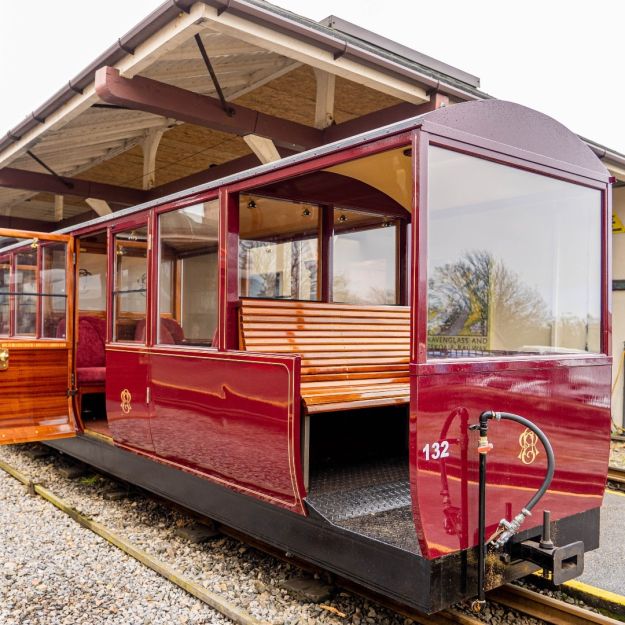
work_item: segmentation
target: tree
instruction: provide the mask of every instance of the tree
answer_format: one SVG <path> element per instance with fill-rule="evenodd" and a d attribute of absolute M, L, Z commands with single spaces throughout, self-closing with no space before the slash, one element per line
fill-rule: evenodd
<path fill-rule="evenodd" d="M 491 343 L 490 349 L 509 349 L 526 344 L 549 344 L 550 317 L 546 303 L 538 292 L 524 283 L 518 274 L 507 268 L 501 260 L 497 260 L 489 251 L 477 250 L 465 253 L 460 260 L 436 268 L 429 282 L 429 335 L 458 336 L 489 336 Z"/>

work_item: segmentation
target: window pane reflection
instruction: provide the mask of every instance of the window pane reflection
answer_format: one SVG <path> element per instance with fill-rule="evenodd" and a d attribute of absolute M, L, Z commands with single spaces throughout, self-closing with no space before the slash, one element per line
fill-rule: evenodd
<path fill-rule="evenodd" d="M 36 330 L 37 300 L 37 253 L 36 249 L 16 253 L 15 258 L 16 266 L 14 287 L 15 299 L 15 333 L 19 335 L 35 336 Z"/>
<path fill-rule="evenodd" d="M 41 336 L 45 338 L 66 338 L 65 323 L 67 301 L 66 292 L 66 270 L 65 266 L 66 256 L 66 245 L 61 243 L 42 244 L 41 255 L 41 269 L 40 273 L 42 317 L 41 322 Z"/>
<path fill-rule="evenodd" d="M 318 299 L 318 244 L 319 208 L 314 205 L 247 195 L 240 197 L 239 287 L 241 297 L 249 297 L 312 300 Z"/>
<path fill-rule="evenodd" d="M 159 320 L 158 343 L 163 344 L 175 344 L 213 346 L 217 325 L 218 303 L 218 232 L 219 206 L 216 200 L 162 214 L 159 218 L 160 246 L 159 275 Z"/>
<path fill-rule="evenodd" d="M 601 195 L 599 191 L 431 146 L 429 154 L 428 349 L 430 357 L 475 355 L 500 353 L 600 352 L 600 274 L 601 260 L 600 219 Z"/>
<path fill-rule="evenodd" d="M 147 293 L 147 227 L 141 227 L 115 234 L 114 248 L 115 258 L 115 284 L 113 296 L 114 320 L 113 339 L 118 341 L 135 342 L 145 342 L 146 299 Z"/>
<path fill-rule="evenodd" d="M 9 302 L 10 282 L 10 258 L 0 259 L 0 335 L 8 335 L 10 330 L 10 306 Z"/>
<path fill-rule="evenodd" d="M 342 303 L 380 305 L 393 305 L 397 303 L 396 275 L 397 255 L 397 226 L 393 221 L 381 216 L 347 210 L 335 209 L 334 214 L 333 281 L 333 301 Z"/>

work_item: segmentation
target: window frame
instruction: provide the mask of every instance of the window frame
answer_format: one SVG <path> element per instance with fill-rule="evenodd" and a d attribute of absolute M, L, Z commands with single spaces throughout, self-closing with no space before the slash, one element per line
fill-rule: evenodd
<path fill-rule="evenodd" d="M 394 270 L 395 274 L 393 287 L 396 301 L 392 304 L 380 304 L 387 306 L 399 306 L 404 305 L 405 299 L 405 294 L 402 290 L 402 286 L 404 282 L 405 267 L 407 263 L 405 244 L 406 246 L 405 236 L 407 220 L 398 217 L 392 216 L 387 219 L 387 227 L 394 228 L 394 261 L 395 265 Z M 336 243 L 335 236 L 343 234 L 361 232 L 380 229 L 379 225 L 366 225 L 362 226 L 356 226 L 337 232 L 333 229 L 331 236 L 331 241 L 332 251 L 329 256 L 330 260 L 330 303 L 347 304 L 344 302 L 339 302 L 334 299 L 334 291 L 333 287 L 335 274 L 334 253 L 334 247 Z M 332 205 L 333 212 L 344 210 L 351 212 L 359 212 L 371 215 L 375 213 Z M 374 214 L 379 217 L 383 215 Z M 381 305 L 379 304 L 369 304 L 372 305 Z"/>
<path fill-rule="evenodd" d="M 272 300 L 277 299 L 288 299 L 288 301 L 319 302 L 323 302 L 323 291 L 324 283 L 322 267 L 322 244 L 323 232 L 325 227 L 324 220 L 325 211 L 330 207 L 324 204 L 312 202 L 305 202 L 297 200 L 292 200 L 271 196 L 266 196 L 253 191 L 245 194 L 261 200 L 264 198 L 275 201 L 296 204 L 306 204 L 313 205 L 317 208 L 318 214 L 316 226 L 314 230 L 315 234 L 309 237 L 298 238 L 285 236 L 284 239 L 277 238 L 268 242 L 278 244 L 317 239 L 317 294 L 315 299 L 285 298 L 257 297 L 258 296 L 241 295 L 241 277 L 239 271 L 241 266 L 237 265 L 238 288 L 239 298 L 262 299 Z M 241 237 L 239 226 L 239 231 L 237 235 L 238 242 L 237 253 L 237 262 L 240 263 L 240 245 Z M 241 205 L 239 201 L 239 223 L 240 219 Z M 241 194 L 238 195 L 240 201 Z M 247 240 L 256 240 L 254 239 L 244 239 Z"/>
<path fill-rule="evenodd" d="M 10 338 L 12 335 L 13 316 L 12 311 L 12 299 L 10 294 L 6 294 L 7 300 L 8 319 L 9 325 L 6 333 L 3 333 L 0 328 L 0 338 Z M 8 265 L 8 281 L 7 285 L 10 293 L 11 289 L 12 273 L 12 258 L 10 254 L 0 255 L 0 265 Z"/>
<path fill-rule="evenodd" d="M 497 363 L 503 368 L 510 367 L 526 366 L 528 361 L 554 365 L 559 361 L 602 360 L 611 356 L 610 331 L 610 307 L 608 283 L 608 267 L 611 203 L 607 183 L 583 174 L 568 171 L 576 167 L 548 158 L 531 155 L 536 160 L 528 160 L 529 154 L 511 147 L 502 145 L 489 140 L 471 136 L 469 142 L 463 132 L 450 130 L 444 134 L 439 126 L 431 129 L 425 125 L 413 132 L 413 162 L 415 187 L 413 213 L 419 215 L 412 223 L 412 253 L 411 292 L 412 322 L 411 361 L 422 371 L 462 370 Z M 596 353 L 515 354 L 466 357 L 430 358 L 427 353 L 428 275 L 427 271 L 428 253 L 429 207 L 428 200 L 429 146 L 441 148 L 555 179 L 600 191 L 600 263 L 600 351 Z"/>
<path fill-rule="evenodd" d="M 150 344 L 152 330 L 150 321 L 151 317 L 150 313 L 153 306 L 151 293 L 153 281 L 151 265 L 151 252 L 153 236 L 151 212 L 137 214 L 131 219 L 121 221 L 108 228 L 108 270 L 106 307 L 107 305 L 107 344 L 129 347 L 143 348 Z M 125 231 L 145 227 L 147 231 L 146 267 L 146 299 L 145 322 L 145 337 L 143 341 L 136 341 L 120 340 L 115 337 L 115 327 L 117 310 L 115 304 L 115 292 L 117 276 L 116 255 L 115 243 L 117 234 Z"/>
<path fill-rule="evenodd" d="M 151 240 L 153 244 L 151 248 L 150 273 L 153 280 L 152 298 L 151 296 L 150 330 L 148 346 L 160 350 L 189 351 L 223 351 L 220 339 L 221 334 L 222 300 L 222 284 L 223 244 L 222 234 L 223 210 L 221 197 L 223 191 L 213 191 L 199 195 L 189 197 L 156 207 L 151 212 Z M 172 344 L 161 344 L 158 340 L 158 327 L 160 311 L 160 272 L 161 250 L 160 217 L 165 214 L 200 204 L 208 203 L 213 201 L 217 203 L 218 217 L 217 310 L 216 342 L 210 346 L 200 345 Z"/>

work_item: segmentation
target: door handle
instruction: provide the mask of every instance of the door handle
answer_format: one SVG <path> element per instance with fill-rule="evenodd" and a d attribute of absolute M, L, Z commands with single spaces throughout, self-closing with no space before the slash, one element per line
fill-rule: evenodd
<path fill-rule="evenodd" d="M 8 369 L 9 363 L 9 349 L 7 348 L 0 348 L 0 371 L 2 371 Z"/>

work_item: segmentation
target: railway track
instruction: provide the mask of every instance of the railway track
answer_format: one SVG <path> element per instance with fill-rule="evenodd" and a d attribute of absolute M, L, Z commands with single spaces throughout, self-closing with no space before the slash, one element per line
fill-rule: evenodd
<path fill-rule="evenodd" d="M 514 609 L 524 614 L 529 615 L 554 625 L 616 625 L 623 622 L 599 613 L 562 601 L 541 593 L 533 591 L 524 587 L 513 585 L 507 585 L 488 593 L 488 599 L 496 602 L 506 607 Z"/>
<path fill-rule="evenodd" d="M 607 480 L 622 489 L 625 488 L 625 468 L 610 466 L 608 470 Z"/>
<path fill-rule="evenodd" d="M 0 468 L 25 485 L 30 493 L 41 496 L 81 525 L 103 538 L 116 547 L 232 620 L 239 625 L 267 625 L 266 621 L 259 619 L 219 594 L 211 591 L 177 571 L 167 563 L 147 553 L 138 546 L 105 526 L 89 518 L 68 504 L 60 497 L 18 469 L 0 459 Z M 555 625 L 617 625 L 622 622 L 606 616 L 519 586 L 509 585 L 488 592 L 488 600 L 505 607 Z M 337 580 L 339 586 L 373 600 L 421 625 L 483 625 L 484 621 L 461 610 L 452 608 L 430 616 L 421 615 L 413 610 L 376 596 L 353 584 Z M 332 606 L 321 605 L 347 624 L 347 615 Z M 273 555 L 299 566 L 301 563 L 273 552 Z M 625 483 L 625 471 L 619 471 L 621 478 Z M 246 541 L 246 536 L 237 536 L 241 540 Z"/>

